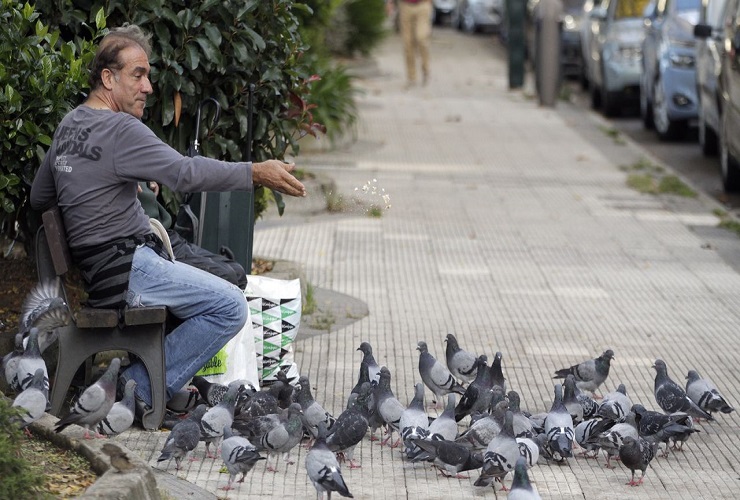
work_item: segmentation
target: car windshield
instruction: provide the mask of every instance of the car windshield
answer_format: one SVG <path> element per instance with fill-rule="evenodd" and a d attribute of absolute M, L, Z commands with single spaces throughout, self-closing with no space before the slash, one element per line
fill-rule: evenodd
<path fill-rule="evenodd" d="M 702 1 L 700 0 L 676 0 L 676 10 L 679 12 L 698 11 L 701 7 Z"/>
<path fill-rule="evenodd" d="M 618 0 L 615 11 L 615 19 L 636 18 L 642 18 L 645 7 L 648 3 L 649 0 Z"/>

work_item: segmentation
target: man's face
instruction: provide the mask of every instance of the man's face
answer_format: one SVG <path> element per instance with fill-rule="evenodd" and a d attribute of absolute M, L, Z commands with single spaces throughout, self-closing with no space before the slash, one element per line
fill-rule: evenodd
<path fill-rule="evenodd" d="M 146 53 L 139 46 L 132 46 L 124 49 L 119 54 L 120 60 L 124 65 L 121 70 L 112 70 L 112 99 L 116 107 L 115 111 L 125 112 L 141 120 L 146 103 L 147 95 L 152 93 L 153 89 L 149 77 L 150 67 Z"/>

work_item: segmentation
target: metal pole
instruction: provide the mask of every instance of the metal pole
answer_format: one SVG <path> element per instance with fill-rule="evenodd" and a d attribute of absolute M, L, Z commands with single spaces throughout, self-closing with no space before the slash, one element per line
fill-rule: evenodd
<path fill-rule="evenodd" d="M 561 0 L 540 0 L 538 8 L 537 24 L 536 73 L 539 101 L 542 106 L 554 107 L 559 93 L 561 64 L 560 58 L 561 52 L 561 38 L 560 31 L 563 8 Z"/>

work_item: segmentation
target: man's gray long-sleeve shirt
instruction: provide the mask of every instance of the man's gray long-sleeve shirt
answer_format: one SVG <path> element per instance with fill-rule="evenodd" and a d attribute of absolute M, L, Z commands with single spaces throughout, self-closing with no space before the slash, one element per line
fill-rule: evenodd
<path fill-rule="evenodd" d="M 30 201 L 33 208 L 39 210 L 57 204 L 62 212 L 69 246 L 73 249 L 100 245 L 117 239 L 151 233 L 150 223 L 137 198 L 137 182 L 152 180 L 181 192 L 202 191 L 250 191 L 252 187 L 252 172 L 250 163 L 225 162 L 200 156 L 192 157 L 184 156 L 163 142 L 142 122 L 129 114 L 107 110 L 98 110 L 82 105 L 69 112 L 58 126 L 51 146 L 33 182 Z"/>

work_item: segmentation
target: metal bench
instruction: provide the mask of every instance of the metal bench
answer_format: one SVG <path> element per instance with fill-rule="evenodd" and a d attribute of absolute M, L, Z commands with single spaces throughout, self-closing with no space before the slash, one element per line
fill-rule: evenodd
<path fill-rule="evenodd" d="M 166 397 L 164 342 L 167 311 L 165 305 L 152 307 L 126 308 L 121 315 L 119 310 L 84 307 L 76 313 L 71 324 L 59 330 L 58 355 L 58 364 L 51 392 L 51 413 L 60 416 L 68 390 L 77 371 L 84 362 L 88 365 L 86 383 L 89 384 L 89 361 L 98 353 L 115 350 L 125 351 L 138 357 L 144 364 L 148 372 L 152 390 L 152 408 L 142 416 L 142 426 L 148 430 L 157 430 L 161 424 L 165 413 Z M 63 278 L 72 267 L 71 255 L 68 248 L 62 217 L 57 206 L 42 214 L 43 226 L 38 230 L 36 241 L 37 271 L 40 280 L 52 279 L 56 276 Z M 63 292 L 67 301 L 64 279 L 61 279 Z"/>

